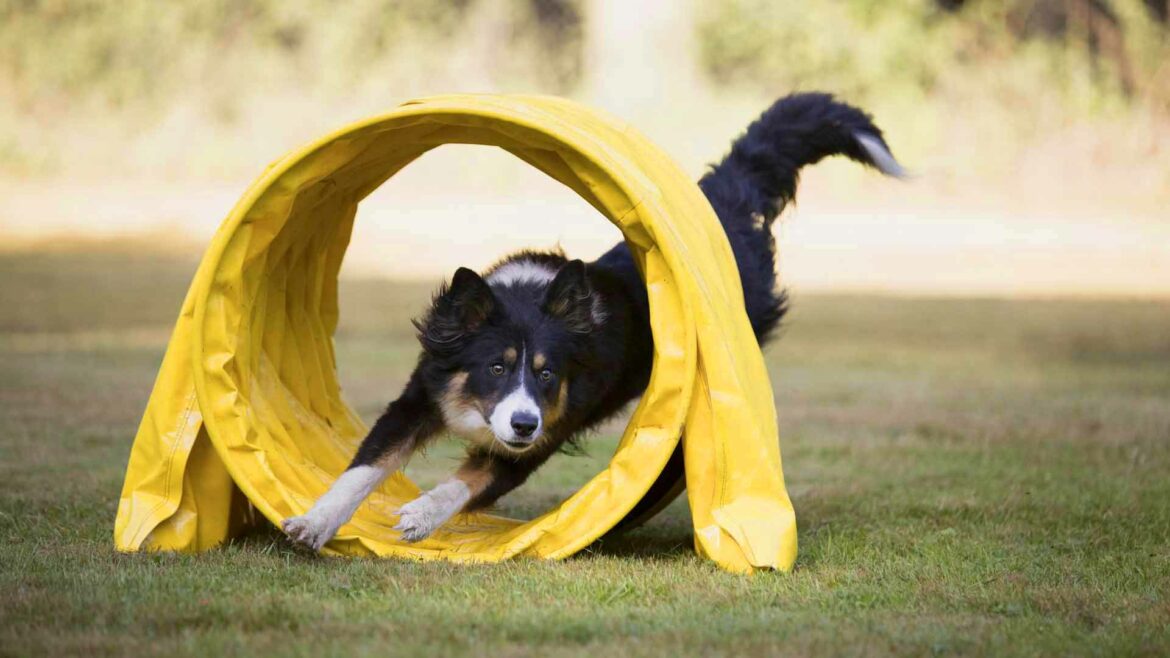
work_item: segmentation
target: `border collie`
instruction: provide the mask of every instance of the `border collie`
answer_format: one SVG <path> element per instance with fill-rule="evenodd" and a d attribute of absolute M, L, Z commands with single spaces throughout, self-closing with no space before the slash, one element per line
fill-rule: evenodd
<path fill-rule="evenodd" d="M 615 413 L 644 391 L 651 371 L 653 350 L 646 289 L 627 246 L 621 242 L 591 264 L 569 259 L 561 252 L 523 251 L 509 255 L 481 275 L 463 267 L 435 294 L 431 308 L 415 324 L 423 351 L 405 389 L 376 422 L 347 469 L 305 515 L 284 520 L 282 529 L 296 542 L 318 551 L 353 514 L 364 499 L 389 475 L 404 466 L 412 454 L 442 432 L 454 433 L 468 442 L 466 459 L 451 478 L 399 508 L 398 530 L 405 541 L 422 541 L 459 511 L 482 509 L 520 485 L 556 451 Z M 839 153 L 894 177 L 904 175 L 869 115 L 826 94 L 804 93 L 783 97 L 767 110 L 733 143 L 730 153 L 698 182 L 719 218 L 735 255 L 743 288 L 746 311 L 758 341 L 764 344 L 786 311 L 786 296 L 776 285 L 773 221 L 795 194 L 800 168 Z"/>

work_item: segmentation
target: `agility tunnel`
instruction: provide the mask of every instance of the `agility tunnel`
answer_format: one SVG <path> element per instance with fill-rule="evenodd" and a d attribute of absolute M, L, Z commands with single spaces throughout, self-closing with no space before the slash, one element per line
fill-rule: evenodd
<path fill-rule="evenodd" d="M 201 262 L 186 298 L 131 452 L 115 526 L 115 543 L 120 551 L 159 550 L 200 551 L 218 546 L 252 525 L 304 514 L 347 466 L 367 429 L 341 398 L 332 337 L 339 317 L 337 278 L 361 199 L 422 154 L 445 143 L 499 146 L 572 189 L 621 230 L 641 270 L 649 295 L 655 359 L 650 382 L 607 468 L 556 507 L 528 522 L 481 513 L 459 514 L 426 540 L 411 545 L 398 539 L 396 510 L 421 492 L 401 471 L 388 479 L 324 548 L 325 554 L 489 562 L 524 556 L 555 559 L 572 555 L 618 525 L 657 511 L 677 493 L 674 451 L 680 445 L 697 552 L 733 572 L 792 568 L 797 547 L 795 515 L 784 485 L 772 388 L 746 313 L 734 257 L 717 217 L 698 187 L 667 155 L 627 124 L 562 98 L 452 94 L 409 102 L 384 115 L 347 126 L 275 161 L 250 187 L 223 222 Z"/>

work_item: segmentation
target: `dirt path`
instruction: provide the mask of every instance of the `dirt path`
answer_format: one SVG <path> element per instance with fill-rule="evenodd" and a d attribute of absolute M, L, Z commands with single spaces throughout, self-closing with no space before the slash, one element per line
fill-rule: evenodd
<path fill-rule="evenodd" d="M 801 202 L 777 229 L 784 280 L 796 290 L 879 290 L 902 293 L 1151 295 L 1170 296 L 1170 223 L 1149 218 L 1104 218 L 1012 213 L 991 208 L 956 208 L 907 188 L 864 187 L 844 205 L 834 199 L 829 182 L 816 178 L 802 192 Z M 409 168 L 366 201 L 346 263 L 347 274 L 431 279 L 447 274 L 459 265 L 484 266 L 511 248 L 561 244 L 573 255 L 594 256 L 618 238 L 617 231 L 597 221 L 593 210 L 566 190 L 536 174 L 521 171 L 518 183 L 473 182 L 447 190 L 435 182 L 434 170 L 445 165 L 441 160 Z M 9 246 L 150 234 L 197 250 L 209 239 L 248 182 L 198 183 L 77 183 L 0 181 L 0 244 Z"/>

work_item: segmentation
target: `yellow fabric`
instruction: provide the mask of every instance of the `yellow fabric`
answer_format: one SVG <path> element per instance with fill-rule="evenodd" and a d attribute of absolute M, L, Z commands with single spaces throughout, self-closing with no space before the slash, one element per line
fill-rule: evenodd
<path fill-rule="evenodd" d="M 251 186 L 220 227 L 189 290 L 131 453 L 115 527 L 118 550 L 206 550 L 227 540 L 256 519 L 253 508 L 273 523 L 304 513 L 346 467 L 366 429 L 341 398 L 331 339 L 338 320 L 337 277 L 359 201 L 392 175 L 429 149 L 444 144 L 485 144 L 503 148 L 571 188 L 621 229 L 641 268 L 649 294 L 655 349 L 652 379 L 608 467 L 556 508 L 525 523 L 481 513 L 460 515 L 421 543 L 399 542 L 394 511 L 419 491 L 401 472 L 388 479 L 326 547 L 325 553 L 492 562 L 522 555 L 558 559 L 575 553 L 614 526 L 646 494 L 686 429 L 685 469 L 697 551 L 727 570 L 790 569 L 796 554 L 795 516 L 783 482 L 772 389 L 746 314 L 733 254 L 718 221 L 700 190 L 664 153 L 625 123 L 568 101 L 549 97 L 454 95 L 410 101 L 387 114 L 346 127 L 278 160 Z"/>

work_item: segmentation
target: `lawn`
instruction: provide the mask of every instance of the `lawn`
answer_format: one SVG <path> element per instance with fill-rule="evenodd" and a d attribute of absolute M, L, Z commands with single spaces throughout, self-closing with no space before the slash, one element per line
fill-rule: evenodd
<path fill-rule="evenodd" d="M 729 575 L 693 555 L 686 502 L 680 500 L 644 528 L 560 562 L 525 560 L 486 566 L 320 558 L 295 549 L 271 527 L 201 555 L 117 554 L 112 547 L 112 524 L 128 451 L 195 260 L 182 255 L 138 255 L 116 247 L 0 255 L 0 654 L 174 655 L 649 655 L 1164 655 L 1170 652 L 1170 301 L 935 299 L 808 295 L 795 290 L 793 315 L 780 340 L 767 350 L 780 421 L 785 470 L 800 524 L 800 554 L 793 574 Z M 347 398 L 370 419 L 400 387 L 416 353 L 408 322 L 427 299 L 428 287 L 360 280 L 343 285 L 343 322 L 336 342 Z M 588 440 L 586 456 L 561 456 L 500 505 L 503 513 L 532 516 L 565 496 L 606 462 L 621 424 Z M 420 480 L 433 481 L 454 464 L 458 446 L 444 444 L 410 469 Z"/>

